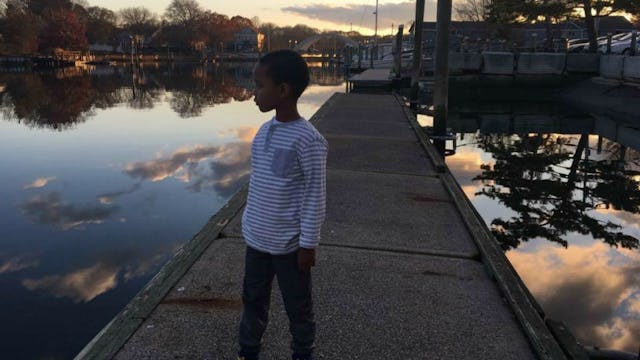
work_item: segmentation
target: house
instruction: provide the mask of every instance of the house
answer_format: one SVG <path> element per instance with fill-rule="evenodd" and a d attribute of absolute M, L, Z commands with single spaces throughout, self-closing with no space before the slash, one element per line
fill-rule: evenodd
<path fill-rule="evenodd" d="M 245 27 L 240 30 L 234 34 L 234 40 L 232 44 L 234 51 L 239 52 L 257 52 L 261 50 L 264 42 L 264 35 L 255 29 L 251 27 Z"/>

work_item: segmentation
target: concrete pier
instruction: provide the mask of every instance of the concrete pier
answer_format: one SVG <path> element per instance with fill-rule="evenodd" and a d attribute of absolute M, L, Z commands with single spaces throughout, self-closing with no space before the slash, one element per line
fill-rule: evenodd
<path fill-rule="evenodd" d="M 336 94 L 311 119 L 330 144 L 327 186 L 327 212 L 317 264 L 313 271 L 316 319 L 318 326 L 316 359 L 565 359 L 564 354 L 545 326 L 540 311 L 447 170 L 400 99 L 392 95 Z M 240 217 L 247 189 L 240 191 L 204 228 L 79 355 L 78 359 L 234 359 L 241 308 L 241 287 L 244 246 L 240 229 Z M 275 281 L 270 322 L 264 339 L 263 360 L 288 359 L 290 335 L 278 288 Z"/>

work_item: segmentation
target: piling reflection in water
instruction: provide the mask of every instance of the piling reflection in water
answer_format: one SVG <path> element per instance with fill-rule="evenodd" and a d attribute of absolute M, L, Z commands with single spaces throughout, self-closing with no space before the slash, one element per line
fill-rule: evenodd
<path fill-rule="evenodd" d="M 505 112 L 505 105 L 486 103 L 480 108 L 470 103 L 453 106 L 450 126 L 458 133 L 456 154 L 445 159 L 462 187 L 481 214 L 516 269 L 550 318 L 566 322 L 583 344 L 614 348 L 636 353 L 640 342 L 637 336 L 640 329 L 640 254 L 640 153 L 634 128 L 603 118 L 594 118 L 570 111 L 560 111 L 563 105 L 554 103 L 514 106 Z"/>

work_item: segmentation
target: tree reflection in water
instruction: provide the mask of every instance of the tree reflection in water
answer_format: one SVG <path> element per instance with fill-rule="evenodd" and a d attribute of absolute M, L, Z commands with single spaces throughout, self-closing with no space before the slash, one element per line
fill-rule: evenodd
<path fill-rule="evenodd" d="M 151 109 L 168 95 L 170 106 L 180 117 L 185 118 L 200 116 L 205 108 L 233 101 L 245 101 L 253 98 L 253 64 L 246 63 L 227 66 L 191 64 L 175 65 L 168 67 L 142 67 L 134 70 L 129 67 L 103 67 L 94 69 L 70 68 L 47 72 L 13 73 L 0 74 L 0 84 L 4 84 L 4 91 L 0 96 L 0 106 L 4 119 L 16 121 L 31 127 L 55 129 L 60 131 L 72 128 L 75 124 L 84 122 L 94 115 L 93 109 L 104 109 L 123 104 L 135 109 Z M 311 69 L 311 83 L 330 84 L 339 84 L 342 80 L 340 72 L 335 68 L 320 67 Z"/>
<path fill-rule="evenodd" d="M 544 238 L 567 247 L 566 234 L 573 232 L 591 236 L 613 246 L 632 249 L 639 247 L 639 240 L 620 231 L 622 227 L 614 222 L 597 219 L 595 209 L 603 207 L 635 213 L 640 212 L 640 172 L 632 169 L 633 162 L 625 163 L 623 154 L 621 161 L 619 152 L 613 151 L 615 146 L 609 146 L 606 158 L 594 160 L 589 158 L 588 135 L 584 134 L 578 138 L 569 136 L 544 134 L 507 135 L 503 134 L 478 134 L 478 146 L 492 155 L 495 165 L 483 164 L 481 174 L 473 179 L 482 181 L 483 189 L 477 193 L 499 201 L 515 212 L 515 216 L 508 219 L 497 218 L 491 221 L 491 230 L 504 250 L 515 249 L 523 242 L 536 238 Z"/>

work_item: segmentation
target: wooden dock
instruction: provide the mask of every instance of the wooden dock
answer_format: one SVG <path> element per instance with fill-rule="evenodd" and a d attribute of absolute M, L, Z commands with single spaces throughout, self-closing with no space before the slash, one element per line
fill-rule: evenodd
<path fill-rule="evenodd" d="M 355 90 L 359 88 L 390 88 L 392 84 L 391 74 L 391 69 L 386 68 L 374 69 L 368 69 L 361 73 L 353 76 L 349 78 L 348 83 L 350 84 L 351 88 Z"/>
<path fill-rule="evenodd" d="M 316 359 L 566 359 L 564 353 L 545 325 L 540 311 L 456 183 L 438 158 L 413 117 L 394 95 L 336 94 L 311 119 L 330 144 L 327 186 L 327 218 L 323 229 L 317 264 L 313 271 L 316 320 L 318 325 Z M 238 324 L 241 313 L 241 287 L 244 245 L 241 235 L 240 218 L 246 195 L 246 187 L 233 197 L 99 335 L 78 355 L 77 359 L 233 359 L 237 349 Z M 279 291 L 274 287 L 270 324 L 265 335 L 262 358 L 267 360 L 288 358 L 288 326 Z"/>

